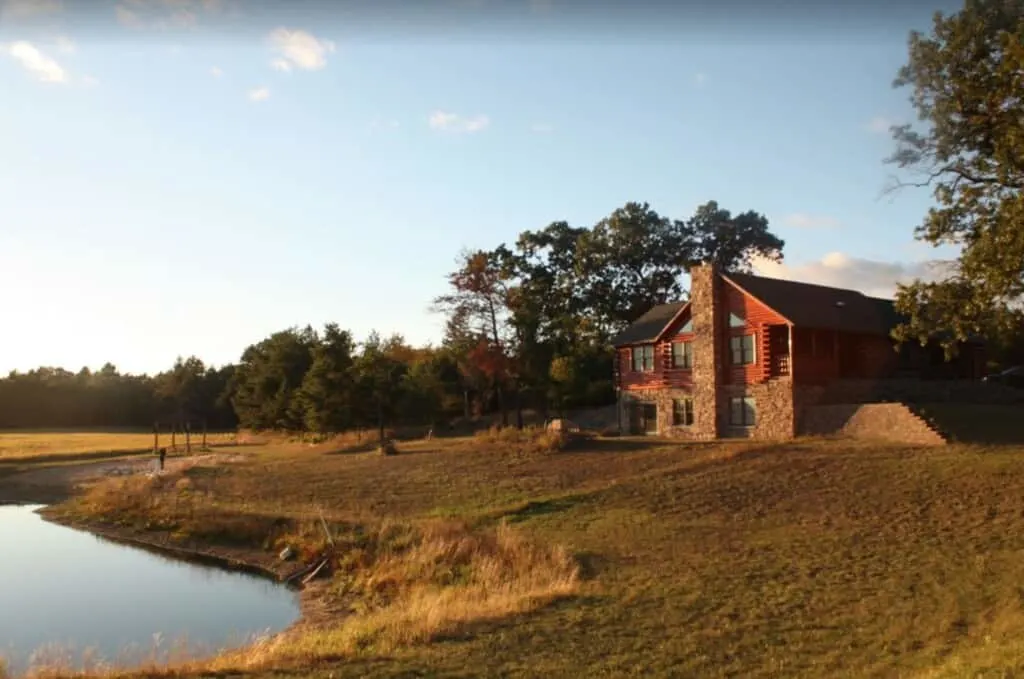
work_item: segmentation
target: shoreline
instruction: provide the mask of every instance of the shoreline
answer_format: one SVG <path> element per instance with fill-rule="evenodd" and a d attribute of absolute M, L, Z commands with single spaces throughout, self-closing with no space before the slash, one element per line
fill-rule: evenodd
<path fill-rule="evenodd" d="M 56 505 L 46 505 L 35 511 L 45 520 L 77 531 L 86 532 L 96 537 L 113 543 L 136 548 L 177 560 L 220 568 L 224 570 L 245 573 L 270 580 L 301 593 L 301 588 L 290 586 L 283 580 L 294 567 L 294 562 L 281 562 L 274 554 L 254 548 L 189 545 L 175 544 L 166 533 L 147 532 L 95 522 L 73 519 L 62 515 Z"/>

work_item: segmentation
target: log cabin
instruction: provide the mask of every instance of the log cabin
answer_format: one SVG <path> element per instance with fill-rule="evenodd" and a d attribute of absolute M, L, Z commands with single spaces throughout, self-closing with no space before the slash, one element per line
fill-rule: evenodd
<path fill-rule="evenodd" d="M 697 440 L 738 437 L 778 440 L 800 435 L 802 415 L 815 405 L 891 399 L 880 396 L 886 387 L 915 385 L 927 391 L 929 380 L 977 380 L 986 368 L 983 342 L 962 342 L 957 358 L 947 362 L 938 343 L 896 345 L 890 334 L 901 318 L 891 300 L 870 297 L 856 291 L 745 274 L 720 272 L 713 264 L 693 267 L 689 301 L 655 306 L 612 339 L 616 349 L 614 377 L 618 398 L 619 428 L 622 433 L 651 434 Z"/>

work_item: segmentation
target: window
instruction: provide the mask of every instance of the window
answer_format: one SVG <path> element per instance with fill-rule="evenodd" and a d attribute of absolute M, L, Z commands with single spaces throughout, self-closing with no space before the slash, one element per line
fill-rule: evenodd
<path fill-rule="evenodd" d="M 752 397 L 732 397 L 730 400 L 730 425 L 742 427 L 753 427 L 756 423 L 756 400 Z"/>
<path fill-rule="evenodd" d="M 633 371 L 638 372 L 644 372 L 653 371 L 654 367 L 654 345 L 645 345 L 632 348 L 632 363 Z"/>
<path fill-rule="evenodd" d="M 745 327 L 745 319 L 736 313 L 731 311 L 729 318 L 729 325 L 734 328 L 741 327 Z"/>
<path fill-rule="evenodd" d="M 694 411 L 692 398 L 673 399 L 673 426 L 692 426 L 694 422 Z"/>
<path fill-rule="evenodd" d="M 691 318 L 684 323 L 680 328 L 677 334 L 689 334 L 693 332 L 693 323 Z"/>
<path fill-rule="evenodd" d="M 672 344 L 672 366 L 675 368 L 681 368 L 688 369 L 692 368 L 693 353 L 691 342 L 677 342 Z"/>
<path fill-rule="evenodd" d="M 747 365 L 753 363 L 755 359 L 755 355 L 754 342 L 755 336 L 751 334 L 731 338 L 731 343 L 732 365 Z"/>

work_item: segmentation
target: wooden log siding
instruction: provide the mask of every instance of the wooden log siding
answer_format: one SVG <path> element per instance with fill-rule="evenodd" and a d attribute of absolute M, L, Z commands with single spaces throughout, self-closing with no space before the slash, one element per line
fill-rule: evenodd
<path fill-rule="evenodd" d="M 649 372 L 640 372 L 632 370 L 631 347 L 619 349 L 618 363 L 619 369 L 619 388 L 630 390 L 640 389 L 689 388 L 692 384 L 692 371 L 688 369 L 676 368 L 672 367 L 672 340 L 658 343 L 655 349 L 654 358 L 654 370 Z"/>
<path fill-rule="evenodd" d="M 730 367 L 727 373 L 730 382 L 736 384 L 752 384 L 766 381 L 771 376 L 771 364 L 772 360 L 768 325 L 786 325 L 786 320 L 776 312 L 752 297 L 730 284 L 726 284 L 723 288 L 726 311 L 723 315 L 726 326 L 725 355 Z M 754 335 L 755 358 L 752 364 L 736 366 L 732 364 L 731 338 L 746 335 Z M 744 319 L 744 326 L 734 328 L 729 326 L 729 318 L 733 313 Z"/>

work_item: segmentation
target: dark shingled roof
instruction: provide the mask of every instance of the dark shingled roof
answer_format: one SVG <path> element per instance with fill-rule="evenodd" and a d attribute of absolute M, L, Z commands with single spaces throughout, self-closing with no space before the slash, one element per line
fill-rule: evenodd
<path fill-rule="evenodd" d="M 745 274 L 731 273 L 723 276 L 784 317 L 795 326 L 809 328 L 868 334 L 887 335 L 902 319 L 891 300 L 869 297 L 857 291 L 786 280 L 769 278 Z M 679 302 L 656 306 L 612 339 L 612 344 L 616 346 L 655 341 L 675 315 L 687 303 Z"/>
<path fill-rule="evenodd" d="M 687 302 L 676 302 L 655 306 L 618 334 L 612 338 L 611 343 L 615 346 L 654 341 L 662 332 L 679 311 L 685 306 Z"/>
<path fill-rule="evenodd" d="M 887 335 L 902 320 L 891 300 L 870 297 L 856 291 L 813 284 L 742 274 L 727 274 L 725 277 L 790 321 L 795 326 L 858 333 Z"/>

